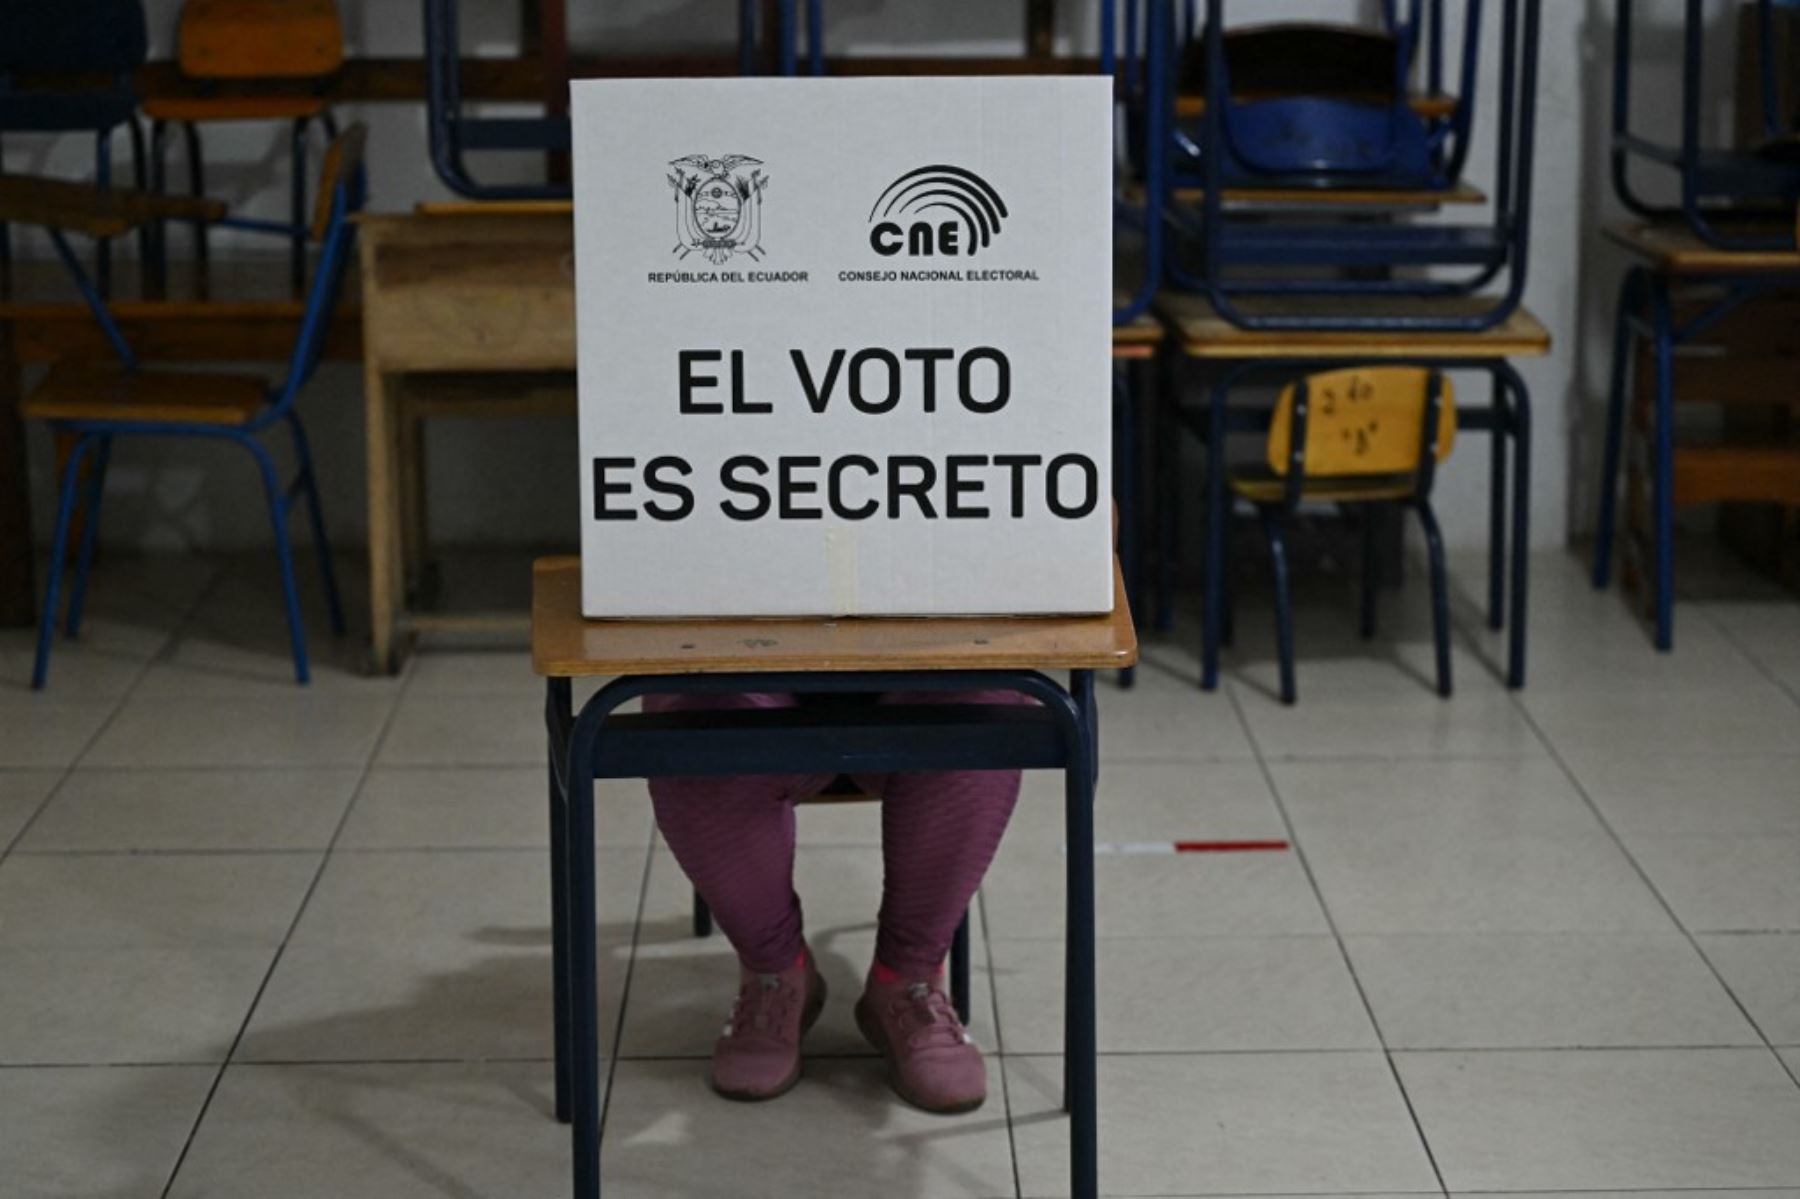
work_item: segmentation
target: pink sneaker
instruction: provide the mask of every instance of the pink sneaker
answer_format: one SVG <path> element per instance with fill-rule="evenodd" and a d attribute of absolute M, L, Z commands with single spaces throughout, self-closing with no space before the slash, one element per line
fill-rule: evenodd
<path fill-rule="evenodd" d="M 859 1030 L 887 1059 L 890 1083 L 900 1097 L 922 1110 L 939 1114 L 963 1113 L 980 1107 L 986 1098 L 986 1071 L 982 1055 L 961 1024 L 939 980 L 878 982 L 873 971 L 855 1010 Z"/>
<path fill-rule="evenodd" d="M 721 1096 L 738 1101 L 758 1101 L 776 1098 L 791 1089 L 801 1077 L 800 1041 L 803 1034 L 815 1023 L 825 1003 L 826 987 L 809 950 L 803 950 L 801 957 L 787 969 L 771 975 L 741 970 L 740 989 L 729 1020 L 713 1050 L 711 1084 Z"/>

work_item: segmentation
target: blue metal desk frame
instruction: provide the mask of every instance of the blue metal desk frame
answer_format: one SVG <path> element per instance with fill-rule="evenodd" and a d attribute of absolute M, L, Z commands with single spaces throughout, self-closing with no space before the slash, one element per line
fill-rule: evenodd
<path fill-rule="evenodd" d="M 605 685 L 574 714 L 569 677 L 546 680 L 552 875 L 552 906 L 557 1118 L 571 1124 L 575 1199 L 600 1199 L 601 1121 L 597 956 L 592 934 L 596 918 L 593 791 L 596 779 L 786 772 L 848 773 L 956 769 L 1060 769 L 1065 773 L 1067 923 L 1065 1001 L 1065 1107 L 1070 1115 L 1071 1173 L 1074 1199 L 1098 1199 L 1093 840 L 1093 803 L 1098 771 L 1098 727 L 1092 670 L 1072 670 L 1067 689 L 1037 670 L 877 671 L 626 676 Z M 769 692 L 821 694 L 891 690 L 944 693 L 977 690 L 1011 690 L 1039 701 L 1036 705 L 812 706 L 788 709 L 654 714 L 621 713 L 620 707 L 647 694 Z"/>
<path fill-rule="evenodd" d="M 1593 565 L 1593 587 L 1602 591 L 1610 585 L 1617 512 L 1618 479 L 1622 459 L 1631 352 L 1636 336 L 1651 343 L 1655 387 L 1651 420 L 1649 457 L 1652 539 L 1651 587 L 1655 645 L 1660 652 L 1673 649 L 1674 559 L 1674 365 L 1676 347 L 1700 336 L 1763 293 L 1800 287 L 1800 275 L 1759 273 L 1755 277 L 1688 273 L 1679 276 L 1683 284 L 1724 287 L 1724 295 L 1684 323 L 1677 325 L 1672 294 L 1675 277 L 1648 265 L 1635 265 L 1628 270 L 1621 285 L 1615 319 L 1598 517 Z"/>
<path fill-rule="evenodd" d="M 1521 689 L 1525 683 L 1531 445 L 1530 390 L 1508 359 L 1488 357 L 1379 357 L 1347 355 L 1340 357 L 1275 357 L 1241 360 L 1218 359 L 1224 373 L 1212 384 L 1204 407 L 1177 409 L 1183 424 L 1206 444 L 1204 595 L 1201 686 L 1207 691 L 1217 688 L 1223 619 L 1227 523 L 1230 507 L 1226 486 L 1226 441 L 1232 432 L 1266 432 L 1273 414 L 1268 410 L 1229 406 L 1230 391 L 1254 373 L 1282 374 L 1289 379 L 1312 372 L 1362 366 L 1417 365 L 1443 371 L 1474 370 L 1487 372 L 1494 382 L 1494 401 L 1488 408 L 1458 407 L 1459 429 L 1490 432 L 1490 519 L 1487 616 L 1490 629 L 1509 628 L 1507 686 Z M 1507 569 L 1507 442 L 1513 443 L 1510 581 Z M 1175 397 L 1179 390 L 1169 385 L 1163 393 Z M 1166 551 L 1161 557 L 1167 562 L 1174 556 Z"/>

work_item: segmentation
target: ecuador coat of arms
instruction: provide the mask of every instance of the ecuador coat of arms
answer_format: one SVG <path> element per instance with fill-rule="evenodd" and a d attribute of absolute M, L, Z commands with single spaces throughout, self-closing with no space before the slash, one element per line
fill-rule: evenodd
<path fill-rule="evenodd" d="M 693 154 L 670 162 L 673 171 L 667 176 L 676 204 L 677 243 L 673 251 L 682 260 L 697 252 L 715 265 L 722 265 L 739 252 L 755 260 L 761 260 L 761 202 L 768 179 L 760 169 L 762 161 L 748 156 L 735 154 L 716 158 Z"/>

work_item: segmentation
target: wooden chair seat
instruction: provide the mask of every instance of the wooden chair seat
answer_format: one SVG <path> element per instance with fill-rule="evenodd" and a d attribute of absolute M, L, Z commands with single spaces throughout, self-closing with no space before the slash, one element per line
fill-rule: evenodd
<path fill-rule="evenodd" d="M 1417 490 L 1415 477 L 1408 475 L 1374 475 L 1370 476 L 1312 477 L 1305 481 L 1301 495 L 1302 501 L 1335 503 L 1381 502 L 1410 498 Z M 1277 475 L 1264 463 L 1232 471 L 1226 482 L 1235 494 L 1254 504 L 1280 504 L 1285 500 L 1287 483 L 1285 477 Z"/>
<path fill-rule="evenodd" d="M 215 221 L 227 213 L 224 202 L 201 197 L 166 196 L 144 191 L 97 187 L 89 183 L 27 175 L 0 176 L 0 221 L 39 225 L 101 238 L 121 235 L 147 223 L 173 219 Z"/>
<path fill-rule="evenodd" d="M 62 421 L 128 420 L 187 425 L 206 424 L 239 427 L 247 424 L 269 403 L 269 382 L 260 376 L 150 370 L 129 371 L 115 364 L 81 362 L 55 365 L 20 407 L 24 418 Z"/>
<path fill-rule="evenodd" d="M 259 94 L 167 97 L 147 101 L 142 105 L 143 113 L 152 120 L 174 122 L 206 122 L 280 120 L 312 118 L 322 114 L 328 106 L 327 99 L 316 95 Z"/>

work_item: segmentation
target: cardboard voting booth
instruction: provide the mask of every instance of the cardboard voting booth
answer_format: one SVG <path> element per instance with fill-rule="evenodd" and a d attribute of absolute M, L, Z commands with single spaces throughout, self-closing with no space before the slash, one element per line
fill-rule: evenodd
<path fill-rule="evenodd" d="M 583 603 L 587 617 L 1033 614 L 1102 612 L 1111 608 L 1111 80 L 1084 77 L 579 81 L 572 86 L 579 358 Z"/>

